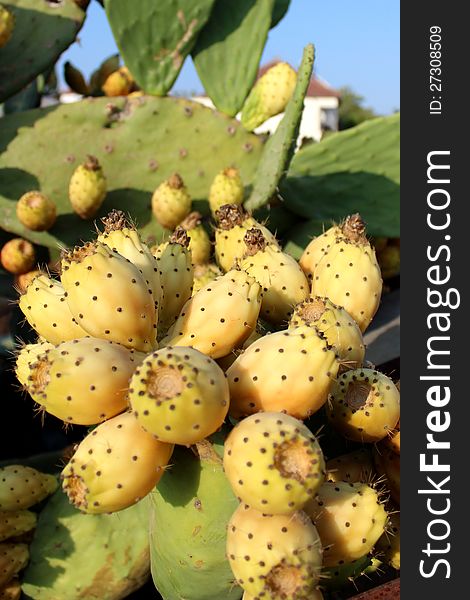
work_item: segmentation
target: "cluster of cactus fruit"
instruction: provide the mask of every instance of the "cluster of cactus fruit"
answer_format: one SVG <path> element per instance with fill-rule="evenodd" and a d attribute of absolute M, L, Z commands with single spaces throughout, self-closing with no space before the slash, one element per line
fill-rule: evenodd
<path fill-rule="evenodd" d="M 61 474 L 62 486 L 73 506 L 90 515 L 125 510 L 166 483 L 181 456 L 174 447 L 198 448 L 201 464 L 215 453 L 206 446 L 217 432 L 225 432 L 220 462 L 226 483 L 217 482 L 234 501 L 223 532 L 224 553 L 213 559 L 213 577 L 229 564 L 238 598 L 280 600 L 322 598 L 322 593 L 384 563 L 399 569 L 399 521 L 389 495 L 399 504 L 399 390 L 390 378 L 365 363 L 364 333 L 377 310 L 383 288 L 380 268 L 360 215 L 352 215 L 311 241 L 299 263 L 280 249 L 274 233 L 243 209 L 238 189 L 228 168 L 213 183 L 214 242 L 191 211 L 191 200 L 177 175 L 156 190 L 153 201 L 161 214 L 174 216 L 172 237 L 158 246 L 148 246 L 123 212 L 115 210 L 103 219 L 95 240 L 62 251 L 57 277 L 42 273 L 33 278 L 20 297 L 19 306 L 39 340 L 20 349 L 16 361 L 17 378 L 39 408 L 67 423 L 92 426 L 87 436 L 78 444 Z M 309 418 L 319 414 L 341 438 L 364 445 L 361 451 L 327 461 Z M 159 561 L 152 565 L 155 583 L 167 599 L 178 597 L 175 572 L 186 559 L 175 559 L 170 581 L 159 570 Z M 188 480 L 175 478 L 173 493 L 184 495 Z M 156 555 L 162 542 L 157 526 L 150 534 Z M 200 508 L 201 491 L 189 508 Z M 187 539 L 181 552 L 191 551 L 191 539 Z"/>

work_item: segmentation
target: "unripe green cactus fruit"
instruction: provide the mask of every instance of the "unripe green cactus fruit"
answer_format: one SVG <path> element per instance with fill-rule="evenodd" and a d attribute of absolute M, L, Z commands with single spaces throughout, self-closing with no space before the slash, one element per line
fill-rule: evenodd
<path fill-rule="evenodd" d="M 27 509 L 41 501 L 55 491 L 58 486 L 57 480 L 54 476 L 43 473 L 33 468 L 20 465 L 11 465 L 0 468 L 0 510 L 5 511 L 14 511 Z"/>
<path fill-rule="evenodd" d="M 349 369 L 361 366 L 364 360 L 365 350 L 361 331 L 352 317 L 342 308 L 332 303 L 329 299 L 314 296 L 295 306 L 289 324 L 289 328 L 306 324 L 314 327 L 321 331 L 330 345 L 334 347 L 342 363 L 341 367 Z"/>
<path fill-rule="evenodd" d="M 181 227 L 187 232 L 189 239 L 189 249 L 191 253 L 192 264 L 195 266 L 200 265 L 204 265 L 209 262 L 212 248 L 209 236 L 202 224 L 202 217 L 200 213 L 196 212 L 191 212 L 181 223 Z"/>
<path fill-rule="evenodd" d="M 383 374 L 373 369 L 367 368 L 349 370 L 338 377 L 331 389 L 326 409 L 328 418 L 333 427 L 348 439 L 360 442 L 377 442 L 386 437 L 395 429 L 400 416 L 400 395 L 392 380 Z"/>
<path fill-rule="evenodd" d="M 304 509 L 308 514 L 317 528 L 320 536 L 323 548 L 323 566 L 331 567 L 355 560 L 369 553 L 372 549 L 384 531 L 387 523 L 387 513 L 380 500 L 378 492 L 370 486 L 363 483 L 325 482 L 318 491 L 317 496 L 306 504 Z"/>
<path fill-rule="evenodd" d="M 0 48 L 2 48 L 7 44 L 11 37 L 15 24 L 15 18 L 12 12 L 7 9 L 3 4 L 0 4 Z"/>
<path fill-rule="evenodd" d="M 97 158 L 93 156 L 89 155 L 85 163 L 78 166 L 73 173 L 69 183 L 69 199 L 73 209 L 82 219 L 91 219 L 96 215 L 102 204 L 106 195 L 106 179 L 102 169 Z"/>
<path fill-rule="evenodd" d="M 312 295 L 327 297 L 333 302 L 345 308 L 357 323 L 363 333 L 369 325 L 379 306 L 382 289 L 382 280 L 379 266 L 376 258 L 375 251 L 365 236 L 365 225 L 360 216 L 356 214 L 346 219 L 341 228 L 342 236 L 337 238 L 318 263 L 315 269 L 312 284 Z"/>
<path fill-rule="evenodd" d="M 244 187 L 238 169 L 233 167 L 229 167 L 217 174 L 212 183 L 209 192 L 209 204 L 212 214 L 215 215 L 216 211 L 224 205 L 231 204 L 242 205 L 244 196 Z"/>
<path fill-rule="evenodd" d="M 257 221 L 245 211 L 242 207 L 235 204 L 229 204 L 221 207 L 216 213 L 216 218 L 218 226 L 215 232 L 215 254 L 217 262 L 221 269 L 226 272 L 234 267 L 239 259 L 243 258 L 246 248 L 244 242 L 244 236 L 249 229 L 255 227 L 261 230 L 268 243 L 278 244 L 275 237 L 269 230 Z"/>
<path fill-rule="evenodd" d="M 83 512 L 96 514 L 115 512 L 133 505 L 149 493 L 159 481 L 171 456 L 173 446 L 156 440 L 152 435 L 144 431 L 131 413 L 124 413 L 106 421 L 97 427 L 80 443 L 73 456 L 62 472 L 63 488 L 72 503 Z"/>
<path fill-rule="evenodd" d="M 18 510 L 8 511 L 0 510 L 0 542 L 7 540 L 8 538 L 15 537 L 32 530 L 36 526 L 37 518 L 36 513 L 26 510 Z"/>
<path fill-rule="evenodd" d="M 0 543 L 0 590 L 6 584 L 20 571 L 25 567 L 29 559 L 29 552 L 27 544 L 19 543 Z"/>
<path fill-rule="evenodd" d="M 297 80 L 297 73 L 290 65 L 284 62 L 279 62 L 268 70 L 256 83 L 252 89 L 242 108 L 241 121 L 244 127 L 250 132 L 263 123 L 269 118 L 278 114 L 284 111 L 293 93 Z"/>
<path fill-rule="evenodd" d="M 334 351 L 330 349 L 325 339 L 309 326 L 303 326 L 266 335 L 253 343 L 239 356 L 227 371 L 231 399 L 230 414 L 236 418 L 262 411 L 286 412 L 299 419 L 304 419 L 319 410 L 326 401 L 331 384 L 337 374 L 339 365 Z"/>
<path fill-rule="evenodd" d="M 163 227 L 173 230 L 188 216 L 191 210 L 192 200 L 180 175 L 175 172 L 169 179 L 161 183 L 154 192 L 152 196 L 152 211 L 157 220 Z"/>
<path fill-rule="evenodd" d="M 258 281 L 263 290 L 260 316 L 275 325 L 281 325 L 287 323 L 295 305 L 305 300 L 309 294 L 309 284 L 304 274 L 295 259 L 281 251 L 276 244 L 269 244 L 260 229 L 252 228 L 247 231 L 244 237 L 244 241 L 246 249 L 244 258 L 240 262 L 240 268 L 244 270 Z"/>
<path fill-rule="evenodd" d="M 151 351 L 155 346 L 156 313 L 153 294 L 138 268 L 129 261 L 103 244 L 97 241 L 63 252 L 61 282 L 66 292 L 67 302 L 72 314 L 81 327 L 93 336 L 117 342 L 129 347 L 145 352 Z"/>
<path fill-rule="evenodd" d="M 140 425 L 159 440 L 176 444 L 191 445 L 209 436 L 221 427 L 229 409 L 229 391 L 227 382 L 223 372 L 215 361 L 195 349 L 186 347 L 167 347 L 155 352 L 146 358 L 141 366 L 137 368 L 129 384 L 129 402 Z"/>
<path fill-rule="evenodd" d="M 87 425 L 99 423 L 125 410 L 127 406 L 127 388 L 130 377 L 144 356 L 118 344 L 97 338 L 86 337 L 81 339 L 64 342 L 40 354 L 35 362 L 29 365 L 29 376 L 24 384 L 31 396 L 44 410 L 68 423 Z M 19 356 L 19 363 L 23 367 L 22 351 Z"/>
<path fill-rule="evenodd" d="M 29 324 L 34 328 L 41 337 L 54 344 L 58 344 L 64 341 L 84 337 L 89 334 L 77 323 L 69 309 L 64 288 L 61 283 L 43 273 L 33 279 L 19 299 L 19 306 Z"/>
<path fill-rule="evenodd" d="M 322 561 L 322 548 L 317 530 L 305 513 L 301 511 L 288 515 L 269 515 L 258 511 L 241 503 L 228 523 L 227 534 L 227 555 L 234 575 L 239 585 L 252 596 L 260 597 L 266 600 L 282 600 L 286 598 L 300 600 L 309 600 L 317 584 Z"/>
<path fill-rule="evenodd" d="M 219 358 L 228 354 L 235 348 L 241 345 L 255 329 L 261 303 L 259 284 L 245 272 L 232 270 L 205 286 L 184 305 L 178 318 L 162 341 L 162 345 L 183 346 L 191 346 L 213 358 Z"/>
<path fill-rule="evenodd" d="M 9 272 L 17 275 L 26 273 L 32 269 L 36 261 L 36 254 L 33 245 L 28 241 L 22 238 L 14 238 L 10 240 L 2 247 L 0 255 L 0 261 L 3 268 Z"/>
<path fill-rule="evenodd" d="M 234 492 L 241 501 L 255 509 L 271 514 L 291 514 L 302 508 L 305 503 L 314 496 L 324 479 L 325 464 L 322 451 L 315 437 L 302 422 L 286 414 L 270 412 L 262 412 L 244 419 L 232 430 L 225 443 L 224 458 L 224 470 Z"/>
<path fill-rule="evenodd" d="M 16 207 L 16 214 L 19 221 L 27 228 L 34 231 L 44 231 L 50 229 L 54 224 L 56 220 L 56 208 L 55 203 L 44 194 L 38 191 L 31 191 L 22 195 L 18 201 Z"/>

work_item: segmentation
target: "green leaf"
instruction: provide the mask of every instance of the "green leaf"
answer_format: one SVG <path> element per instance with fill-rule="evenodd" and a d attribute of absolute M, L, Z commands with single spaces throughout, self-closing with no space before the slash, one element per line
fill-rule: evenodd
<path fill-rule="evenodd" d="M 272 17 L 271 28 L 275 27 L 282 19 L 288 11 L 290 3 L 290 0 L 275 0 L 275 2 Z"/>

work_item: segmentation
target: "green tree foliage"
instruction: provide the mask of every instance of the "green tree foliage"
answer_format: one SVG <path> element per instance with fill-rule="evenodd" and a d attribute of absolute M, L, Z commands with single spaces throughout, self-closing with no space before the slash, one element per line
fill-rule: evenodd
<path fill-rule="evenodd" d="M 377 116 L 372 109 L 364 107 L 363 104 L 364 98 L 356 93 L 348 86 L 345 86 L 340 89 L 341 96 L 339 110 L 339 129 L 342 130 L 353 127 L 366 120 Z"/>

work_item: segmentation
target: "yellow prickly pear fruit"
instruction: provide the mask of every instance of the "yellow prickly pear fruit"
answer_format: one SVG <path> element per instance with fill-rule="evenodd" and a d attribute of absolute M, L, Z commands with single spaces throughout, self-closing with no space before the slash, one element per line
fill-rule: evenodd
<path fill-rule="evenodd" d="M 365 236 L 365 225 L 360 216 L 357 214 L 347 218 L 342 227 L 342 236 L 337 238 L 317 264 L 312 282 L 312 295 L 326 297 L 346 310 L 358 324 L 363 333 L 369 325 L 379 306 L 382 289 L 382 280 L 380 270 L 374 250 Z"/>
<path fill-rule="evenodd" d="M 335 241 L 341 234 L 341 229 L 339 225 L 334 225 L 318 236 L 313 238 L 311 242 L 306 247 L 299 261 L 299 265 L 310 280 L 313 278 L 313 274 L 318 263 L 323 256 Z"/>
<path fill-rule="evenodd" d="M 349 453 L 334 458 L 327 461 L 326 466 L 326 479 L 333 482 L 342 481 L 350 483 L 355 483 L 359 482 L 366 483 L 371 483 L 375 471 L 371 454 L 368 448 L 364 447 Z"/>
<path fill-rule="evenodd" d="M 186 302 L 181 311 L 179 316 L 167 335 L 162 341 L 162 345 L 183 346 L 190 346 L 204 353 L 213 358 L 219 358 L 228 354 L 246 340 L 255 328 L 261 304 L 261 290 L 259 284 L 251 277 L 242 271 L 232 270 L 208 284 Z"/>
<path fill-rule="evenodd" d="M 125 410 L 127 406 L 127 390 L 130 377 L 143 358 L 142 353 L 136 353 L 121 345 L 105 340 L 88 337 L 62 343 L 39 354 L 36 360 L 29 365 L 29 375 L 24 385 L 31 396 L 45 411 L 68 423 L 86 425 L 99 423 Z M 23 369 L 25 361 L 21 355 L 23 350 L 18 357 Z"/>
<path fill-rule="evenodd" d="M 152 292 L 138 268 L 129 261 L 100 242 L 94 241 L 64 252 L 61 264 L 61 281 L 66 293 L 67 303 L 73 316 L 83 329 L 95 337 L 117 342 L 127 347 L 144 352 L 150 352 L 155 346 L 156 311 Z"/>
<path fill-rule="evenodd" d="M 323 333 L 330 345 L 334 347 L 341 361 L 340 370 L 358 367 L 362 365 L 365 354 L 365 348 L 361 332 L 356 322 L 343 308 L 333 304 L 328 298 L 312 297 L 295 306 L 292 316 L 289 323 L 289 328 L 296 327 L 304 324 L 314 327 Z"/>
<path fill-rule="evenodd" d="M 184 184 L 183 180 L 179 174 L 174 173 L 169 179 L 163 182 L 157 187 L 152 196 L 152 211 L 158 222 L 164 227 L 171 230 L 175 229 L 189 214 L 191 210 L 192 200 Z"/>
<path fill-rule="evenodd" d="M 226 551 L 230 566 L 238 584 L 249 594 L 257 598 L 269 600 L 311 600 L 315 593 L 319 578 L 322 562 L 322 547 L 317 530 L 303 510 L 289 515 L 272 515 L 260 512 L 242 503 L 234 512 L 228 524 Z"/>
<path fill-rule="evenodd" d="M 310 290 L 308 281 L 295 259 L 281 251 L 277 244 L 269 244 L 260 229 L 252 228 L 245 233 L 244 240 L 246 249 L 245 256 L 240 262 L 240 268 L 256 279 L 261 286 L 263 291 L 260 316 L 266 320 L 276 325 L 286 324 L 293 311 L 294 306 L 307 298 Z"/>
<path fill-rule="evenodd" d="M 216 362 L 193 348 L 168 346 L 148 356 L 132 377 L 129 386 L 129 402 L 136 418 L 142 427 L 160 441 L 177 444 L 190 445 L 203 440 L 221 427 L 227 414 L 229 405 L 229 390 L 225 375 Z"/>
<path fill-rule="evenodd" d="M 18 510 L 6 511 L 0 510 L 0 542 L 7 540 L 9 538 L 16 537 L 22 534 L 30 531 L 35 528 L 37 521 L 37 517 L 36 513 L 26 510 Z"/>
<path fill-rule="evenodd" d="M 85 96 L 90 94 L 90 89 L 81 71 L 78 69 L 67 60 L 64 65 L 64 77 L 65 81 L 73 92 L 80 94 Z"/>
<path fill-rule="evenodd" d="M 32 269 L 36 261 L 36 255 L 34 247 L 30 242 L 22 238 L 13 238 L 6 243 L 2 248 L 0 255 L 0 261 L 3 268 L 13 274 L 18 275 L 26 273 Z"/>
<path fill-rule="evenodd" d="M 26 273 L 20 274 L 15 277 L 15 288 L 23 295 L 32 281 L 37 277 L 46 273 L 39 269 L 34 269 Z"/>
<path fill-rule="evenodd" d="M 63 488 L 72 503 L 83 512 L 95 514 L 116 512 L 135 504 L 152 490 L 161 478 L 173 451 L 173 446 L 159 441 L 142 429 L 132 413 L 127 412 L 110 419 L 100 425 L 84 438 L 61 474 Z"/>
<path fill-rule="evenodd" d="M 54 344 L 47 342 L 42 342 L 34 344 L 30 344 L 23 346 L 16 356 L 15 372 L 18 380 L 22 386 L 26 388 L 31 372 L 31 368 L 34 363 L 36 363 L 40 355 L 44 354 L 48 350 L 54 348 Z"/>
<path fill-rule="evenodd" d="M 4 47 L 10 39 L 14 28 L 15 22 L 15 18 L 13 13 L 9 10 L 2 4 L 0 4 L 0 48 Z"/>
<path fill-rule="evenodd" d="M 19 579 L 15 578 L 12 579 L 0 589 L 0 600 L 20 600 L 22 594 L 22 590 L 21 585 Z"/>
<path fill-rule="evenodd" d="M 16 214 L 19 221 L 27 228 L 34 231 L 42 231 L 49 230 L 54 224 L 56 220 L 56 207 L 53 201 L 49 199 L 46 195 L 38 191 L 31 191 L 24 194 L 18 201 L 16 207 Z"/>
<path fill-rule="evenodd" d="M 327 416 L 333 427 L 349 440 L 360 442 L 377 442 L 387 437 L 395 428 L 400 417 L 400 395 L 392 380 L 378 371 L 369 368 L 348 370 L 339 376 L 332 386 L 326 409 Z"/>
<path fill-rule="evenodd" d="M 239 348 L 235 348 L 231 353 L 226 356 L 219 358 L 217 362 L 221 368 L 225 371 L 234 363 L 237 357 L 253 343 L 264 335 L 257 329 L 253 330 L 249 337 L 247 338 Z"/>
<path fill-rule="evenodd" d="M 69 197 L 73 210 L 83 219 L 91 219 L 96 215 L 102 204 L 106 195 L 106 179 L 102 169 L 97 158 L 93 156 L 89 155 L 85 163 L 77 167 L 73 173 L 69 183 Z"/>
<path fill-rule="evenodd" d="M 221 207 L 216 213 L 216 217 L 218 224 L 215 233 L 215 255 L 217 263 L 224 272 L 228 271 L 236 266 L 238 260 L 243 258 L 246 249 L 244 241 L 244 237 L 247 231 L 252 228 L 256 228 L 260 230 L 268 243 L 277 244 L 275 237 L 268 229 L 257 221 L 251 216 L 240 206 L 233 204 L 229 204 Z"/>
<path fill-rule="evenodd" d="M 308 599 L 311 600 L 324 600 L 323 594 L 322 594 L 321 590 L 317 588 L 310 591 L 309 594 Z M 254 596 L 250 594 L 249 594 L 245 591 L 243 595 L 242 600 L 257 600 L 258 596 Z"/>
<path fill-rule="evenodd" d="M 382 441 L 375 445 L 373 449 L 374 462 L 378 474 L 386 477 L 386 486 L 389 491 L 392 498 L 399 506 L 400 504 L 400 455 L 396 453 L 385 445 L 384 441 Z"/>
<path fill-rule="evenodd" d="M 385 248 L 377 253 L 377 258 L 381 271 L 383 279 L 389 279 L 400 274 L 400 247 L 395 245 L 387 245 Z"/>
<path fill-rule="evenodd" d="M 392 431 L 388 437 L 384 439 L 384 443 L 388 448 L 392 450 L 398 455 L 400 455 L 400 422 L 399 420 L 393 432 Z M 398 385 L 397 388 L 398 390 Z"/>
<path fill-rule="evenodd" d="M 110 97 L 123 96 L 129 95 L 135 89 L 135 81 L 127 67 L 123 66 L 108 75 L 102 86 L 102 90 L 106 96 Z"/>
<path fill-rule="evenodd" d="M 77 322 L 70 311 L 67 301 L 65 290 L 60 282 L 52 279 L 47 274 L 41 274 L 33 279 L 19 299 L 19 306 L 29 324 L 44 339 L 54 344 L 87 336 L 88 334 Z"/>
<path fill-rule="evenodd" d="M 377 542 L 376 548 L 381 554 L 381 559 L 395 569 L 400 571 L 400 511 L 389 513 L 389 524 L 387 529 Z"/>
<path fill-rule="evenodd" d="M 209 204 L 212 214 L 213 214 L 224 205 L 229 204 L 241 205 L 243 203 L 244 191 L 244 187 L 238 169 L 234 167 L 229 167 L 217 174 L 212 183 L 209 192 Z"/>
<path fill-rule="evenodd" d="M 268 70 L 263 76 L 259 78 L 250 92 L 242 108 L 241 117 L 241 121 L 244 127 L 249 131 L 253 130 L 271 117 L 276 115 L 284 111 L 294 91 L 297 80 L 297 72 L 287 63 L 283 62 L 279 62 Z"/>
<path fill-rule="evenodd" d="M 323 548 L 323 567 L 332 567 L 358 559 L 370 552 L 386 528 L 388 516 L 377 491 L 365 483 L 325 482 L 319 489 L 315 498 L 309 501 L 304 508 L 305 512 L 310 516 L 318 531 Z"/>
<path fill-rule="evenodd" d="M 222 275 L 222 273 L 216 264 L 209 263 L 195 266 L 194 271 L 194 279 L 193 284 L 192 295 L 195 295 L 203 287 L 218 277 Z"/>
<path fill-rule="evenodd" d="M 29 550 L 27 544 L 19 543 L 0 543 L 0 589 L 10 581 L 20 571 L 25 567 L 29 559 Z"/>
<path fill-rule="evenodd" d="M 191 254 L 189 250 L 189 237 L 186 231 L 181 227 L 177 227 L 169 241 L 162 244 L 153 251 L 157 261 L 162 289 L 162 298 L 159 315 L 158 326 L 158 334 L 159 338 L 165 335 L 170 327 L 175 321 L 186 301 L 191 297 L 193 281 L 193 267 L 191 261 Z"/>
<path fill-rule="evenodd" d="M 191 253 L 192 264 L 195 266 L 200 265 L 204 265 L 208 263 L 210 259 L 211 251 L 212 247 L 209 236 L 202 224 L 202 217 L 200 213 L 196 212 L 191 212 L 180 224 L 186 232 L 189 238 L 189 249 Z"/>
<path fill-rule="evenodd" d="M 285 412 L 299 419 L 304 419 L 316 412 L 325 404 L 331 385 L 337 374 L 339 365 L 335 353 L 321 334 L 307 326 L 303 326 L 266 335 L 253 343 L 239 356 L 227 371 L 231 399 L 230 414 L 236 418 L 262 411 Z"/>
<path fill-rule="evenodd" d="M 43 500 L 57 489 L 58 485 L 56 477 L 41 472 L 33 468 L 20 465 L 10 465 L 5 467 L 0 467 L 0 510 L 5 511 L 14 511 L 27 509 Z"/>

